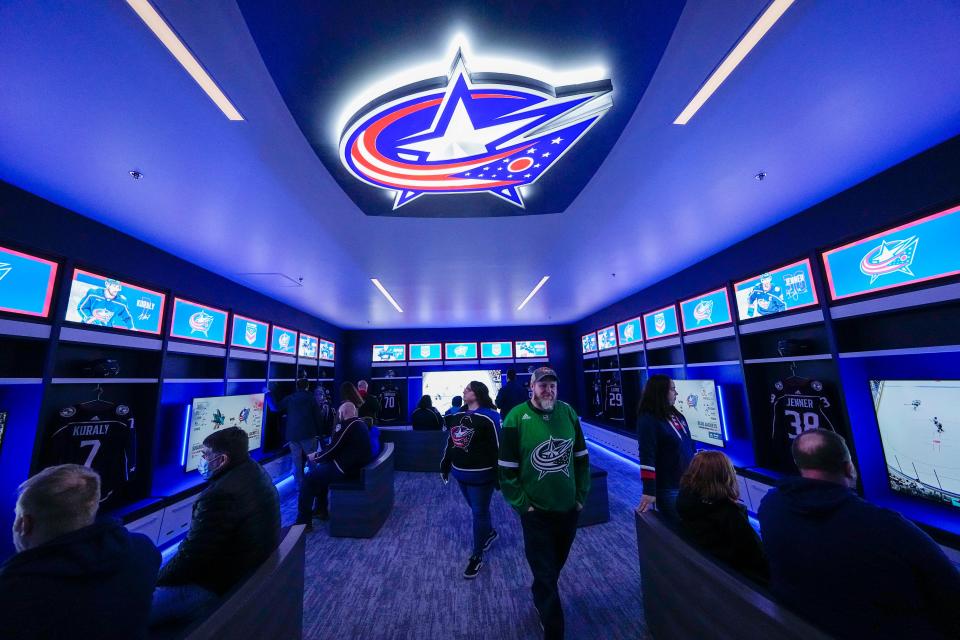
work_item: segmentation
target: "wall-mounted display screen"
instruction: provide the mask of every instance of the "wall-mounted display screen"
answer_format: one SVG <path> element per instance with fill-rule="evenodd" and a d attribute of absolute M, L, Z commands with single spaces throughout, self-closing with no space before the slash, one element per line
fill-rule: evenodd
<path fill-rule="evenodd" d="M 615 326 L 611 326 L 598 330 L 597 335 L 598 348 L 602 351 L 607 349 L 611 349 L 617 347 L 617 335 Z"/>
<path fill-rule="evenodd" d="M 881 438 L 890 487 L 898 493 L 943 503 L 960 508 L 960 476 L 957 472 L 960 453 L 960 380 L 872 380 L 870 384 Z"/>
<path fill-rule="evenodd" d="M 77 269 L 73 275 L 65 319 L 70 322 L 154 334 L 161 333 L 165 297 L 163 293 L 143 288 L 112 278 Z"/>
<path fill-rule="evenodd" d="M 372 362 L 380 362 L 403 361 L 406 359 L 406 344 L 381 344 L 372 346 Z"/>
<path fill-rule="evenodd" d="M 671 306 L 652 312 L 643 315 L 643 319 L 646 338 L 650 340 L 678 334 L 679 330 L 676 306 L 671 304 Z"/>
<path fill-rule="evenodd" d="M 199 398 L 192 400 L 187 446 L 186 471 L 191 471 L 197 468 L 201 457 L 204 439 L 218 430 L 231 427 L 238 427 L 247 433 L 249 440 L 249 450 L 253 451 L 261 446 L 262 429 L 264 409 L 264 393 L 243 395 Z"/>
<path fill-rule="evenodd" d="M 958 206 L 845 245 L 823 253 L 823 257 L 831 298 L 837 300 L 953 276 L 960 274 L 960 255 L 956 250 L 956 241 L 960 236 L 960 206 Z"/>
<path fill-rule="evenodd" d="M 732 322 L 732 318 L 727 289 L 723 287 L 714 291 L 680 302 L 681 315 L 684 331 L 689 332 L 725 324 Z"/>
<path fill-rule="evenodd" d="M 548 350 L 547 341 L 543 340 L 532 340 L 528 341 L 516 341 L 516 356 L 518 359 L 537 358 L 544 358 L 548 357 Z"/>
<path fill-rule="evenodd" d="M 502 383 L 500 370 L 469 370 L 465 371 L 442 371 L 424 372 L 422 380 L 422 393 L 430 396 L 434 407 L 442 413 L 452 406 L 452 397 L 457 396 L 462 396 L 464 388 L 472 381 L 478 381 L 487 386 L 491 397 L 496 397 Z"/>
<path fill-rule="evenodd" d="M 57 263 L 6 248 L 0 246 L 0 311 L 10 313 L 38 317 L 48 317 L 58 268 Z"/>
<path fill-rule="evenodd" d="M 234 314 L 231 337 L 231 346 L 253 349 L 264 351 L 267 349 L 268 343 L 269 324 Z"/>
<path fill-rule="evenodd" d="M 320 360 L 329 361 L 335 361 L 335 353 L 336 347 L 335 343 L 321 338 L 319 341 L 318 354 Z"/>
<path fill-rule="evenodd" d="M 717 446 L 724 447 L 724 440 L 715 382 L 711 380 L 674 380 L 677 392 L 675 407 L 684 415 L 690 429 L 692 438 L 697 441 Z"/>
<path fill-rule="evenodd" d="M 227 320 L 228 312 L 212 307 L 199 304 L 175 297 L 173 303 L 173 316 L 170 328 L 170 336 L 174 338 L 222 344 L 226 342 Z"/>
<path fill-rule="evenodd" d="M 591 333 L 586 335 L 582 336 L 582 351 L 584 354 L 594 352 L 596 352 L 598 348 L 597 339 L 597 333 Z"/>
<path fill-rule="evenodd" d="M 487 359 L 498 358 L 513 358 L 513 342 L 505 341 L 507 342 L 482 342 L 480 346 L 480 356 Z"/>
<path fill-rule="evenodd" d="M 445 360 L 477 359 L 478 355 L 477 342 L 460 342 L 458 343 L 445 343 Z"/>
<path fill-rule="evenodd" d="M 410 352 L 409 357 L 409 361 L 429 361 L 442 360 L 443 356 L 441 343 L 418 343 L 409 345 Z"/>
<path fill-rule="evenodd" d="M 271 352 L 293 355 L 297 354 L 297 332 L 273 324 L 272 330 L 271 345 Z"/>
<path fill-rule="evenodd" d="M 301 357 L 311 359 L 317 359 L 319 344 L 318 337 L 307 334 L 301 333 L 299 337 L 298 356 Z"/>
<path fill-rule="evenodd" d="M 744 320 L 772 315 L 818 304 L 818 297 L 812 277 L 810 259 L 805 259 L 736 283 L 734 287 L 739 319 Z"/>
<path fill-rule="evenodd" d="M 640 317 L 617 324 L 618 342 L 622 346 L 643 341 Z"/>

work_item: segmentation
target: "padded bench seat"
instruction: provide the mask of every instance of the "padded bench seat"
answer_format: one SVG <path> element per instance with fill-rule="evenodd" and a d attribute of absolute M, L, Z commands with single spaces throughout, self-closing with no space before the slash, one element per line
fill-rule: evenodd
<path fill-rule="evenodd" d="M 604 523 L 610 520 L 607 479 L 608 473 L 601 467 L 591 464 L 591 486 L 586 503 L 578 519 L 578 527 L 584 527 Z"/>
<path fill-rule="evenodd" d="M 390 515 L 394 502 L 394 443 L 385 443 L 379 457 L 362 469 L 360 481 L 352 483 L 331 484 L 329 491 L 329 534 L 333 537 L 373 538 Z"/>
<path fill-rule="evenodd" d="M 397 430 L 380 428 L 380 440 L 382 444 L 391 443 L 395 444 L 394 466 L 397 471 L 430 472 L 439 473 L 441 461 L 448 437 L 448 431 L 432 430 Z"/>

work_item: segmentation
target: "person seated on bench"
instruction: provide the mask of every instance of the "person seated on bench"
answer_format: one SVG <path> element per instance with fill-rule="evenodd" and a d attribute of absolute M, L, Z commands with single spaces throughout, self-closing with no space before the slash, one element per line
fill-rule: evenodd
<path fill-rule="evenodd" d="M 445 411 L 444 416 L 448 416 L 457 414 L 462 410 L 463 402 L 463 397 L 457 395 L 452 398 L 451 403 L 451 407 Z"/>
<path fill-rule="evenodd" d="M 442 430 L 445 425 L 444 420 L 437 409 L 433 406 L 431 397 L 425 394 L 421 398 L 411 416 L 411 425 L 414 430 Z"/>
<path fill-rule="evenodd" d="M 802 477 L 791 477 L 781 482 L 762 499 L 758 514 L 770 569 L 770 587 L 776 599 L 838 639 L 884 639 L 919 638 L 926 640 L 960 638 L 960 574 L 937 544 L 928 535 L 896 512 L 867 503 L 854 492 L 858 476 L 844 439 L 832 431 L 817 429 L 803 432 L 792 443 L 792 455 Z"/>
<path fill-rule="evenodd" d="M 128 532 L 119 521 L 108 519 L 95 521 L 100 499 L 100 477 L 95 471 L 79 465 L 67 464 L 44 469 L 20 485 L 13 528 L 13 541 L 17 552 L 0 567 L 0 636 L 7 639 L 68 638 L 137 639 L 146 637 L 151 598 L 161 560 L 160 553 L 146 536 Z"/>
<path fill-rule="evenodd" d="M 754 580 L 765 584 L 768 578 L 768 569 L 760 538 L 749 523 L 745 506 L 738 502 L 739 490 L 735 471 L 730 460 L 724 453 L 717 451 L 702 451 L 694 456 L 688 468 L 681 478 L 677 506 L 682 531 L 697 545 L 720 560 Z"/>
<path fill-rule="evenodd" d="M 315 513 L 322 521 L 328 519 L 328 489 L 331 484 L 347 481 L 358 481 L 361 476 L 361 470 L 373 460 L 369 431 L 366 422 L 357 416 L 357 407 L 351 402 L 344 402 L 339 409 L 339 423 L 330 445 L 321 451 L 308 456 L 310 467 L 298 500 L 298 513 L 296 523 L 306 525 L 306 531 L 312 531 L 312 515 Z M 314 512 L 314 501 L 317 506 Z"/>
<path fill-rule="evenodd" d="M 204 439 L 202 457 L 199 468 L 201 476 L 210 482 L 194 505 L 190 527 L 175 556 L 161 569 L 153 601 L 151 625 L 183 624 L 201 617 L 215 605 L 219 598 L 257 569 L 278 546 L 280 535 L 280 508 L 278 492 L 267 472 L 248 455 L 248 435 L 238 427 L 229 427 L 215 432 Z"/>

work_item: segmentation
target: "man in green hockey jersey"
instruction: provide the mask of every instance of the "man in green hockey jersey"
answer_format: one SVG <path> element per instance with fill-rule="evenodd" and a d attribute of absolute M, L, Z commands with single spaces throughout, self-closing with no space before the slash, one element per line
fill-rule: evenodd
<path fill-rule="evenodd" d="M 557 376 L 553 368 L 541 367 L 533 372 L 531 379 L 533 398 L 513 408 L 503 422 L 499 458 L 500 485 L 505 498 L 520 514 L 526 556 L 534 578 L 532 593 L 546 639 L 563 638 L 564 628 L 563 615 L 558 587 L 558 579 L 575 537 L 579 512 L 583 507 L 590 485 L 590 469 L 587 449 L 579 419 L 572 407 L 557 399 Z"/>

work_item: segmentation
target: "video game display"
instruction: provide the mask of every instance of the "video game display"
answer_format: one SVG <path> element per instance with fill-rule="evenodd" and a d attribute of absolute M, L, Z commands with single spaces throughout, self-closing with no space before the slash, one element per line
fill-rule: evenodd
<path fill-rule="evenodd" d="M 336 346 L 335 343 L 321 338 L 319 341 L 318 354 L 320 360 L 329 361 L 335 361 L 335 350 Z"/>
<path fill-rule="evenodd" d="M 460 343 L 445 343 L 445 360 L 474 359 L 478 358 L 477 342 L 462 342 Z"/>
<path fill-rule="evenodd" d="M 126 283 L 116 279 L 95 274 L 75 268 L 73 276 L 65 318 L 68 322 L 154 334 L 160 334 L 165 300 L 165 294 Z"/>
<path fill-rule="evenodd" d="M 513 358 L 513 343 L 508 341 L 502 342 L 481 342 L 480 347 L 480 357 L 485 359 L 498 358 Z"/>
<path fill-rule="evenodd" d="M 717 397 L 716 385 L 713 380 L 678 380 L 674 380 L 677 389 L 676 409 L 682 413 L 690 429 L 692 440 L 721 447 L 725 445 Z"/>
<path fill-rule="evenodd" d="M 617 330 L 619 345 L 622 346 L 635 343 L 642 342 L 643 338 L 641 326 L 642 319 L 640 317 L 617 324 Z"/>
<path fill-rule="evenodd" d="M 958 206 L 865 238 L 822 253 L 831 297 L 835 300 L 911 285 L 960 274 L 960 259 L 955 248 L 955 240 L 960 237 L 960 206 Z"/>
<path fill-rule="evenodd" d="M 195 398 L 192 402 L 190 418 L 185 470 L 189 472 L 196 469 L 202 456 L 203 440 L 217 430 L 237 426 L 247 433 L 249 440 L 249 451 L 257 450 L 261 444 L 265 394 L 254 394 L 200 398 Z"/>
<path fill-rule="evenodd" d="M 235 314 L 234 313 L 231 337 L 231 346 L 267 351 L 268 341 L 269 324 Z"/>
<path fill-rule="evenodd" d="M 529 341 L 516 341 L 516 356 L 518 359 L 539 358 L 544 358 L 548 357 L 548 350 L 547 341 L 543 340 L 533 340 Z"/>
<path fill-rule="evenodd" d="M 0 246 L 0 312 L 4 312 L 37 317 L 47 317 L 49 314 L 58 267 L 57 263 L 16 251 Z"/>
<path fill-rule="evenodd" d="M 317 359 L 318 355 L 319 342 L 317 337 L 307 334 L 301 333 L 299 337 L 298 356 L 300 357 L 312 359 Z"/>
<path fill-rule="evenodd" d="M 598 351 L 597 333 L 591 333 L 586 335 L 582 336 L 582 351 L 584 354 Z"/>
<path fill-rule="evenodd" d="M 404 361 L 406 358 L 406 344 L 382 344 L 380 345 L 373 345 L 372 350 L 372 362 L 378 362 Z"/>
<path fill-rule="evenodd" d="M 422 384 L 423 394 L 430 396 L 434 406 L 442 413 L 452 406 L 452 397 L 457 396 L 462 396 L 464 388 L 472 381 L 480 381 L 488 387 L 491 397 L 495 397 L 501 386 L 501 370 L 468 370 L 466 371 L 436 371 L 423 373 Z"/>
<path fill-rule="evenodd" d="M 681 317 L 685 333 L 731 323 L 732 318 L 727 289 L 723 287 L 714 291 L 687 300 L 680 303 Z"/>
<path fill-rule="evenodd" d="M 643 315 L 644 328 L 647 340 L 654 339 L 679 334 L 679 322 L 677 316 L 676 305 L 671 305 L 662 309 L 652 312 Z"/>
<path fill-rule="evenodd" d="M 736 283 L 734 287 L 739 319 L 743 320 L 774 315 L 780 313 L 818 304 L 818 297 L 812 277 L 811 266 L 809 258 L 791 264 Z"/>
<path fill-rule="evenodd" d="M 597 341 L 599 350 L 601 351 L 614 348 L 617 346 L 617 335 L 615 326 L 610 326 L 597 331 Z"/>
<path fill-rule="evenodd" d="M 277 353 L 292 355 L 296 355 L 297 351 L 297 332 L 273 324 L 272 330 L 271 345 L 271 351 Z"/>
<path fill-rule="evenodd" d="M 409 361 L 431 361 L 442 360 L 442 343 L 418 343 L 409 345 L 410 352 L 409 357 Z"/>
<path fill-rule="evenodd" d="M 208 306 L 199 304 L 175 297 L 173 303 L 174 307 L 170 330 L 170 337 L 219 344 L 225 344 L 228 312 Z"/>
<path fill-rule="evenodd" d="M 930 500 L 960 508 L 960 421 L 957 410 L 960 405 L 960 380 L 872 380 L 870 384 L 879 427 L 890 487 L 898 493 Z"/>

